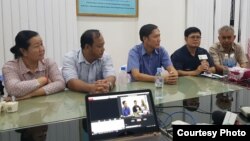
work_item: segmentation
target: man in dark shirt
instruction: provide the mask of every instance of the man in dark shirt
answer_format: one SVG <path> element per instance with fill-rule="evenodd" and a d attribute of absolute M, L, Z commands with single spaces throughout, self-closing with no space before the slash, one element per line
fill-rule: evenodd
<path fill-rule="evenodd" d="M 142 110 L 141 107 L 137 105 L 137 101 L 135 99 L 134 101 L 133 112 L 135 116 L 139 116 L 140 114 L 141 112 L 142 114 Z"/>
<path fill-rule="evenodd" d="M 174 52 L 171 56 L 172 62 L 175 68 L 180 76 L 196 76 L 202 73 L 203 72 L 215 73 L 215 69 L 213 61 L 208 52 L 204 49 L 200 47 L 201 35 L 201 30 L 195 27 L 191 27 L 186 29 L 184 33 L 186 44 L 182 47 Z M 205 59 L 201 59 L 205 57 Z"/>

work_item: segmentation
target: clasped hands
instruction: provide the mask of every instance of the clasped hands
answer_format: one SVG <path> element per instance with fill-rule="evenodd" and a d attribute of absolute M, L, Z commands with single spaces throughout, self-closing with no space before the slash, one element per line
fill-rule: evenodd
<path fill-rule="evenodd" d="M 196 70 L 198 73 L 199 74 L 202 72 L 212 73 L 211 72 L 209 69 L 209 65 L 208 61 L 204 60 L 202 60 L 201 62 L 201 66 L 200 64 Z"/>
<path fill-rule="evenodd" d="M 110 82 L 106 80 L 97 80 L 96 82 L 92 84 L 91 90 L 90 93 L 93 94 L 102 93 L 106 93 L 110 91 L 110 83 L 109 85 Z"/>
<path fill-rule="evenodd" d="M 171 72 L 169 74 L 164 77 L 164 82 L 168 84 L 173 85 L 177 83 L 178 75 L 177 73 Z"/>

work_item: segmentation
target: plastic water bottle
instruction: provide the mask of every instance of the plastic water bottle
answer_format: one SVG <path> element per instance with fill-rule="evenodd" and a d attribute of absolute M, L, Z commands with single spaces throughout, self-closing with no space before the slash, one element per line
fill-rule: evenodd
<path fill-rule="evenodd" d="M 230 54 L 225 54 L 223 62 L 223 65 L 229 67 L 230 68 L 235 67 L 237 63 L 235 59 L 234 54 L 228 55 Z"/>
<path fill-rule="evenodd" d="M 228 54 L 225 54 L 224 57 L 223 62 L 223 66 L 228 67 L 229 65 L 229 58 Z M 223 70 L 223 75 L 226 76 L 228 75 L 228 68 L 224 69 Z"/>
<path fill-rule="evenodd" d="M 127 74 L 127 70 L 126 66 L 122 66 L 120 69 L 117 79 L 118 87 L 119 91 L 126 91 L 127 89 L 127 84 L 130 83 L 131 79 L 129 74 Z"/>
<path fill-rule="evenodd" d="M 223 64 L 224 66 L 228 66 L 229 62 L 229 58 L 228 54 L 226 54 L 224 55 Z"/>
<path fill-rule="evenodd" d="M 223 62 L 223 66 L 226 66 L 227 68 L 231 68 L 236 66 L 237 62 L 235 59 L 234 54 L 233 52 L 233 54 L 229 55 L 231 54 L 225 54 Z M 223 71 L 223 75 L 228 75 L 229 71 L 228 69 L 224 69 Z"/>
<path fill-rule="evenodd" d="M 161 68 L 157 68 L 157 71 L 155 75 L 155 87 L 158 88 L 162 88 L 164 85 L 164 77 L 162 75 L 162 69 Z"/>
<path fill-rule="evenodd" d="M 155 103 L 159 104 L 159 102 L 160 104 L 163 98 L 163 91 L 162 87 L 164 86 L 164 73 L 162 69 L 161 68 L 157 68 L 157 71 L 155 75 L 155 84 L 154 97 Z M 166 74 L 167 76 L 167 73 Z"/>
<path fill-rule="evenodd" d="M 231 67 L 235 67 L 237 63 L 235 58 L 235 54 L 233 53 L 229 55 L 229 62 L 228 67 L 233 68 Z"/>

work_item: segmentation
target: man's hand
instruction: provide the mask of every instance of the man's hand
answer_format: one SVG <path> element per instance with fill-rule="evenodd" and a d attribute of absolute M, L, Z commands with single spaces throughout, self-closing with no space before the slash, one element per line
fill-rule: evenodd
<path fill-rule="evenodd" d="M 205 72 L 209 71 L 209 64 L 207 60 L 203 60 L 202 59 L 201 64 L 198 68 L 199 69 L 203 72 Z"/>
<path fill-rule="evenodd" d="M 178 75 L 177 73 L 171 72 L 166 76 L 165 77 L 164 79 L 165 83 L 170 84 L 172 85 L 177 83 Z"/>

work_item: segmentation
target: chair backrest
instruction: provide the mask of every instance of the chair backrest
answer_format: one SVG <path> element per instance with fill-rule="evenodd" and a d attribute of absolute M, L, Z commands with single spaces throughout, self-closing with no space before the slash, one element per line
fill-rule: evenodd
<path fill-rule="evenodd" d="M 250 39 L 249 37 L 248 42 L 247 53 L 248 61 L 250 58 Z"/>
<path fill-rule="evenodd" d="M 4 89 L 3 82 L 3 78 L 1 74 L 0 77 L 0 95 L 4 95 Z"/>

